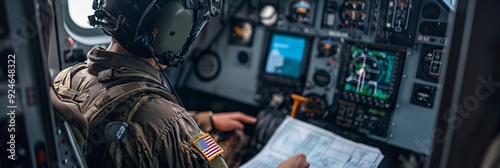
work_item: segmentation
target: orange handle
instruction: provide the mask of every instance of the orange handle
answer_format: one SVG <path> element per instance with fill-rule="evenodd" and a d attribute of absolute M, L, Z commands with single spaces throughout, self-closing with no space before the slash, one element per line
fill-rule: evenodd
<path fill-rule="evenodd" d="M 290 116 L 292 117 L 296 117 L 295 116 L 299 107 L 301 103 L 308 101 L 308 98 L 302 96 L 297 94 L 292 94 L 291 96 L 294 101 L 292 109 Z"/>

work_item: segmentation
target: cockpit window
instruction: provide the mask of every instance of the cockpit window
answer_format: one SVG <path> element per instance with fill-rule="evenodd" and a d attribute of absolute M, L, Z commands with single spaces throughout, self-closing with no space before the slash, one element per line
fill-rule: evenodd
<path fill-rule="evenodd" d="M 76 41 L 82 44 L 92 46 L 96 44 L 106 44 L 110 42 L 110 38 L 104 34 L 102 30 L 94 28 L 88 24 L 88 15 L 93 15 L 94 11 L 92 7 L 93 0 L 63 0 L 67 2 L 61 6 L 64 12 L 63 20 L 64 22 L 63 26 L 68 36 L 72 37 Z"/>
<path fill-rule="evenodd" d="M 92 8 L 92 4 L 93 0 L 68 0 L 68 7 L 69 15 L 73 22 L 78 26 L 85 29 L 92 29 L 92 28 L 88 23 L 88 21 L 87 16 L 92 15 L 94 10 Z"/>

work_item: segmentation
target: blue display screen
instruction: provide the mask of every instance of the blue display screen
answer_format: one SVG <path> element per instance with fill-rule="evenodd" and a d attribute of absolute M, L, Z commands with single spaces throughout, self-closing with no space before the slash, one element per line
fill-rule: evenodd
<path fill-rule="evenodd" d="M 282 34 L 277 33 L 272 35 L 271 40 L 269 44 L 269 50 L 267 56 L 267 62 L 265 68 L 266 73 L 295 78 L 299 77 L 303 59 L 306 45 L 306 39 L 305 37 Z"/>

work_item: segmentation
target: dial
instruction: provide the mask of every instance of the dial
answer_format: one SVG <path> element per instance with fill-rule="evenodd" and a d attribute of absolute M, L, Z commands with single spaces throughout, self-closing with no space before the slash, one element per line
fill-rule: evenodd
<path fill-rule="evenodd" d="M 429 103 L 433 97 L 433 96 L 430 90 L 425 88 L 419 88 L 419 90 L 418 88 L 414 94 L 414 97 L 417 102 L 425 104 Z"/>
<path fill-rule="evenodd" d="M 428 19 L 438 19 L 440 15 L 440 10 L 439 6 L 435 3 L 432 3 L 432 2 L 425 5 L 422 11 L 422 17 Z"/>
<path fill-rule="evenodd" d="M 308 23 L 311 19 L 312 8 L 311 4 L 308 1 L 302 0 L 300 1 L 299 1 L 292 3 L 291 8 L 291 15 L 290 17 L 292 21 L 299 23 Z"/>
<path fill-rule="evenodd" d="M 249 45 L 251 42 L 253 35 L 253 28 L 251 24 L 249 22 L 245 21 L 236 21 L 232 23 L 230 41 L 231 43 L 236 44 Z"/>
<path fill-rule="evenodd" d="M 427 85 L 416 83 L 415 82 L 413 90 L 413 94 L 411 98 L 411 103 L 425 107 L 433 108 L 434 99 L 436 91 L 436 87 L 434 86 Z"/>
<path fill-rule="evenodd" d="M 366 4 L 364 0 L 347 0 L 342 4 L 342 8 L 340 11 L 341 25 L 339 25 L 343 28 L 358 29 L 364 29 L 365 27 L 365 21 L 367 16 L 366 12 Z"/>
<path fill-rule="evenodd" d="M 322 87 L 326 86 L 330 83 L 331 79 L 331 76 L 329 72 L 325 70 L 319 70 L 315 72 L 313 76 L 313 80 L 316 85 Z"/>
<path fill-rule="evenodd" d="M 339 92 L 337 97 L 353 102 L 356 102 L 375 106 L 381 108 L 392 108 L 396 99 L 397 93 L 397 89 L 401 75 L 401 70 L 400 65 L 402 65 L 405 52 L 406 52 L 404 48 L 392 48 L 388 46 L 355 44 L 347 44 L 344 49 L 342 62 L 340 76 L 337 86 Z"/>
<path fill-rule="evenodd" d="M 195 67 L 195 73 L 199 79 L 203 80 L 204 81 L 210 81 L 217 77 L 220 71 L 221 67 L 221 63 L 219 58 L 217 54 L 213 52 L 208 51 L 203 53 L 199 56 L 196 58 L 194 69 Z"/>
<path fill-rule="evenodd" d="M 430 81 L 437 82 L 439 78 L 441 69 L 443 53 L 444 52 L 443 48 L 434 48 L 426 51 L 421 57 L 421 61 L 420 66 L 421 69 L 417 77 Z"/>
<path fill-rule="evenodd" d="M 273 5 L 267 5 L 262 7 L 259 14 L 259 18 L 261 23 L 266 26 L 272 26 L 277 22 L 278 18 L 278 13 L 276 9 Z"/>
<path fill-rule="evenodd" d="M 309 100 L 312 100 L 305 103 L 304 102 L 303 109 L 307 112 L 306 115 L 307 117 L 322 118 L 329 114 L 329 107 L 325 97 L 317 94 L 309 94 L 304 97 L 311 99 Z"/>
<path fill-rule="evenodd" d="M 333 56 L 338 53 L 339 48 L 338 43 L 330 39 L 323 39 L 319 41 L 318 46 L 318 50 L 320 54 L 320 56 L 329 56 L 327 57 Z"/>
<path fill-rule="evenodd" d="M 350 69 L 351 77 L 346 80 L 351 81 L 356 84 L 349 88 L 354 91 L 363 95 L 375 95 L 375 96 L 379 94 L 380 90 L 378 90 L 378 82 L 382 76 L 381 73 L 381 69 L 378 62 L 375 58 L 364 53 L 355 53 L 356 55 L 352 61 L 349 67 Z"/>

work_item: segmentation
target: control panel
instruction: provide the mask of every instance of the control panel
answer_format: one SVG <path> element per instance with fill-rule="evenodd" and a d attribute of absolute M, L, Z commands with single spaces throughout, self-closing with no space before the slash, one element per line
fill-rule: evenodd
<path fill-rule="evenodd" d="M 244 1 L 231 1 L 233 13 L 220 27 L 221 22 L 213 21 L 203 36 L 207 36 L 194 49 L 202 52 L 193 53 L 193 75 L 187 75 L 186 84 L 188 88 L 264 109 L 269 107 L 283 109 L 291 113 L 295 102 L 303 102 L 296 110 L 296 117 L 303 119 L 315 119 L 332 124 L 341 129 L 399 148 L 429 156 L 433 145 L 427 140 L 432 137 L 442 88 L 440 78 L 446 65 L 446 54 L 445 46 L 448 30 L 448 15 L 453 12 L 448 3 L 435 0 L 334 0 Z"/>
<path fill-rule="evenodd" d="M 406 49 L 399 47 L 392 47 L 384 45 L 364 44 L 354 43 L 345 45 L 342 59 L 341 68 L 339 73 L 338 82 L 335 92 L 336 95 L 334 109 L 334 120 L 336 124 L 359 131 L 386 137 L 391 115 L 396 105 L 402 71 L 406 54 Z"/>
<path fill-rule="evenodd" d="M 283 99 L 288 100 L 284 102 L 290 102 L 290 94 L 300 94 L 304 91 L 304 86 L 309 57 L 311 38 L 306 36 L 294 35 L 278 32 L 268 32 L 266 36 L 268 37 L 268 43 L 266 53 L 263 54 L 267 57 L 262 59 L 257 90 L 257 94 L 255 96 L 256 101 L 262 106 L 266 106 L 268 103 L 273 102 L 273 98 Z M 282 105 L 278 103 L 277 105 Z"/>

